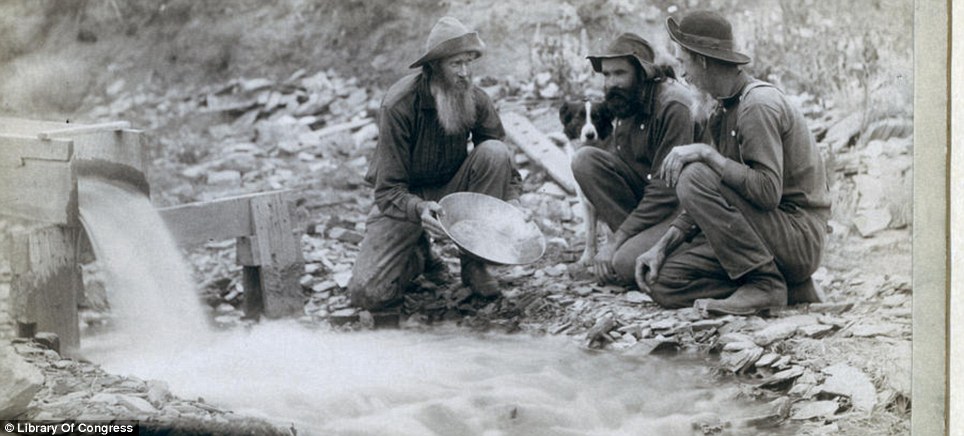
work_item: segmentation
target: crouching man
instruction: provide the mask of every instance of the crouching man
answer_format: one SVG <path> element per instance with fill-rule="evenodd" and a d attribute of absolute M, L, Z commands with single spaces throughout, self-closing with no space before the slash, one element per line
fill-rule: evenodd
<path fill-rule="evenodd" d="M 754 79 L 740 68 L 751 60 L 745 55 L 734 51 L 731 24 L 713 12 L 692 12 L 678 23 L 670 17 L 667 21 L 668 34 L 677 45 L 677 55 L 688 82 L 717 99 L 718 104 L 705 135 L 713 145 L 698 143 L 673 148 L 663 161 L 657 176 L 675 187 L 683 212 L 654 247 L 637 258 L 635 272 L 637 285 L 650 292 L 654 300 L 667 308 L 693 306 L 705 314 L 748 314 L 797 302 L 811 301 L 819 297 L 813 289 L 811 274 L 818 268 L 824 244 L 831 204 L 822 160 L 802 113 L 774 85 Z M 678 247 L 692 237 L 692 244 Z"/>
<path fill-rule="evenodd" d="M 572 167 L 575 178 L 586 198 L 595 208 L 600 220 L 610 227 L 615 236 L 597 253 L 592 265 L 594 273 L 602 282 L 629 284 L 633 283 L 635 259 L 654 244 L 667 229 L 677 214 L 678 202 L 675 191 L 663 181 L 651 179 L 650 174 L 656 170 L 673 147 L 691 143 L 694 138 L 694 123 L 691 111 L 691 96 L 675 78 L 671 67 L 654 64 L 655 53 L 649 42 L 634 33 L 625 33 L 617 37 L 603 52 L 588 57 L 595 72 L 604 76 L 606 96 L 604 104 L 616 119 L 613 133 L 607 138 L 609 151 L 595 147 L 581 147 L 573 158 Z"/>
<path fill-rule="evenodd" d="M 439 239 L 445 235 L 435 215 L 442 209 L 436 201 L 447 194 L 461 191 L 478 192 L 505 200 L 518 199 L 518 174 L 514 168 L 509 150 L 503 142 L 504 130 L 493 103 L 483 91 L 472 84 L 471 65 L 484 52 L 484 44 L 476 32 L 470 31 L 454 17 L 442 17 L 430 32 L 424 54 L 409 67 L 420 68 L 419 72 L 402 78 L 391 87 L 383 99 L 378 117 L 379 139 L 367 179 L 374 184 L 375 205 L 367 220 L 366 230 L 348 287 L 353 305 L 370 310 L 395 305 L 401 302 L 405 289 L 422 273 L 436 275 L 445 271 L 445 264 L 433 255 L 426 232 Z M 498 293 L 497 283 L 480 260 L 463 255 L 461 259 L 461 280 L 476 293 L 489 297 Z M 475 147 L 470 152 L 466 149 L 470 138 Z"/>

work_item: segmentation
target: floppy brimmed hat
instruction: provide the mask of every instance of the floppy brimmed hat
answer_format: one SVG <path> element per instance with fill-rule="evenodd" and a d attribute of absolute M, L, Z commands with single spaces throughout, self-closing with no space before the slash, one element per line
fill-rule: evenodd
<path fill-rule="evenodd" d="M 474 52 L 477 58 L 482 55 L 485 45 L 476 32 L 471 31 L 457 19 L 452 17 L 442 17 L 432 29 L 426 42 L 424 54 L 409 67 L 416 68 L 428 62 L 465 52 Z"/>
<path fill-rule="evenodd" d="M 725 18 L 716 13 L 708 11 L 696 11 L 687 15 L 678 23 L 671 17 L 667 18 L 666 26 L 671 39 L 687 49 L 708 57 L 729 63 L 738 64 L 745 64 L 751 61 L 750 57 L 734 50 L 733 34 L 731 25 Z"/>
<path fill-rule="evenodd" d="M 658 74 L 654 62 L 655 54 L 649 42 L 637 34 L 627 32 L 620 35 L 601 53 L 587 56 L 590 61 L 595 72 L 601 72 L 601 67 L 602 59 L 625 57 L 630 57 L 636 59 L 639 64 L 643 69 L 647 77 L 654 77 Z"/>

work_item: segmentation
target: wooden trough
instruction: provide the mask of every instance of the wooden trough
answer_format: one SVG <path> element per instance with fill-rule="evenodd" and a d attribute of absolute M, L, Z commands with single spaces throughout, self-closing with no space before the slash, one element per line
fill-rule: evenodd
<path fill-rule="evenodd" d="M 4 118 L 0 118 L 0 214 L 27 222 L 26 229 L 11 235 L 9 247 L 4 247 L 11 265 L 10 313 L 20 337 L 29 337 L 40 331 L 57 333 L 65 353 L 79 349 L 79 323 L 77 305 L 83 288 L 80 264 L 83 252 L 89 245 L 79 219 L 77 179 L 89 175 L 124 181 L 149 195 L 146 173 L 148 163 L 146 146 L 140 131 L 129 129 L 126 122 L 86 125 Z M 292 209 L 289 191 L 278 191 L 160 209 L 160 213 L 181 247 L 219 239 L 237 238 L 237 262 L 244 267 L 245 311 L 250 316 L 280 317 L 301 311 L 303 301 L 298 279 L 304 270 L 299 236 L 293 232 Z"/>
<path fill-rule="evenodd" d="M 304 271 L 304 262 L 300 242 L 301 232 L 292 229 L 304 229 L 303 223 L 296 223 L 297 217 L 292 199 L 293 191 L 275 191 L 157 209 L 178 244 L 184 248 L 212 241 L 236 238 L 236 262 L 243 267 L 244 310 L 247 317 L 255 318 L 261 315 L 271 318 L 276 318 L 299 313 L 303 310 L 304 301 L 299 280 Z"/>

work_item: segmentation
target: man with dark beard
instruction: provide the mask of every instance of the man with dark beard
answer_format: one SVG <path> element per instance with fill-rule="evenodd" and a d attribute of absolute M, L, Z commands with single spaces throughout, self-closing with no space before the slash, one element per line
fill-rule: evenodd
<path fill-rule="evenodd" d="M 366 223 L 366 234 L 361 244 L 348 288 L 353 304 L 364 309 L 380 309 L 399 303 L 410 284 L 420 273 L 437 278 L 447 271 L 445 264 L 433 255 L 426 231 L 437 239 L 445 236 L 436 216 L 442 209 L 436 201 L 448 193 L 465 191 L 482 193 L 517 204 L 519 177 L 513 166 L 510 151 L 502 141 L 505 133 L 496 109 L 485 92 L 472 84 L 470 64 L 483 54 L 484 45 L 476 32 L 471 32 L 454 17 L 442 17 L 430 32 L 424 55 L 409 67 L 422 69 L 396 82 L 385 95 L 379 113 L 379 138 L 375 154 L 366 179 L 374 184 L 375 205 Z M 498 294 L 498 284 L 481 260 L 463 253 L 461 257 L 461 280 L 476 293 L 488 297 Z M 466 147 L 470 139 L 474 146 L 470 153 Z"/>
<path fill-rule="evenodd" d="M 650 178 L 651 172 L 659 168 L 663 158 L 674 146 L 691 143 L 695 137 L 690 93 L 674 80 L 673 68 L 654 64 L 654 51 L 648 42 L 637 34 L 625 33 L 615 39 L 603 53 L 588 57 L 594 70 L 604 76 L 606 96 L 604 104 L 616 117 L 615 128 L 605 148 L 583 147 L 574 155 L 572 167 L 576 180 L 589 202 L 595 206 L 598 216 L 614 233 L 614 237 L 600 249 L 592 264 L 593 272 L 601 281 L 631 285 L 634 275 L 634 263 L 637 256 L 651 247 L 666 230 L 677 213 L 678 203 L 674 190 L 661 181 Z"/>

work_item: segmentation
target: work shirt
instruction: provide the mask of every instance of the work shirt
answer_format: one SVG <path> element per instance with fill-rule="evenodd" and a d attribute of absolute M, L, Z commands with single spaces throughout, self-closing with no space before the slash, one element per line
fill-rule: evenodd
<path fill-rule="evenodd" d="M 768 211 L 778 209 L 790 212 L 798 209 L 817 214 L 824 219 L 829 218 L 831 203 L 824 164 L 802 113 L 774 86 L 743 73 L 741 91 L 732 97 L 720 99 L 706 131 L 707 138 L 727 160 L 721 176 L 723 184 L 738 193 L 757 208 Z M 698 231 L 694 220 L 685 211 L 672 223 L 690 237 Z"/>
<path fill-rule="evenodd" d="M 642 100 L 642 107 L 636 115 L 630 118 L 617 120 L 613 133 L 608 139 L 608 147 L 627 164 L 634 169 L 644 187 L 642 199 L 620 226 L 619 230 L 630 236 L 634 235 L 666 219 L 677 209 L 678 199 L 674 188 L 668 186 L 665 181 L 654 179 L 648 180 L 651 173 L 658 169 L 665 157 L 674 146 L 693 143 L 694 125 L 688 93 L 675 81 L 647 83 Z"/>
<path fill-rule="evenodd" d="M 470 139 L 476 145 L 488 140 L 503 140 L 505 132 L 494 105 L 486 93 L 473 85 L 476 103 L 476 123 L 468 130 L 452 134 L 446 133 L 439 121 L 434 99 L 430 91 L 428 81 L 422 74 L 418 73 L 402 78 L 389 89 L 384 98 L 379 113 L 379 139 L 367 179 L 375 184 L 375 202 L 381 212 L 391 217 L 416 222 L 420 221 L 416 205 L 423 200 L 413 192 L 420 188 L 444 185 L 453 177 L 468 156 L 467 144 Z"/>

